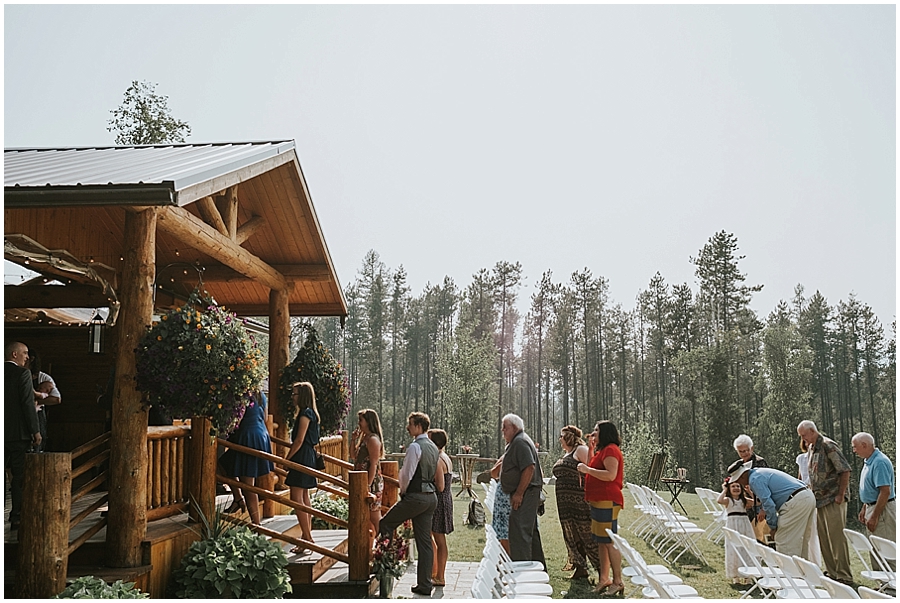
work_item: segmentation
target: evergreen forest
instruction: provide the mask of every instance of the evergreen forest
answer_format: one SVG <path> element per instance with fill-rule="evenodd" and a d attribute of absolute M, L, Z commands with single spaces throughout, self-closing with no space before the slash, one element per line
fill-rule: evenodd
<path fill-rule="evenodd" d="M 850 438 L 858 431 L 869 431 L 884 452 L 895 460 L 896 320 L 887 333 L 871 308 L 852 294 L 835 304 L 797 284 L 792 300 L 783 300 L 764 317 L 749 308 L 753 295 L 762 289 L 741 272 L 737 237 L 723 231 L 714 234 L 690 261 L 695 268 L 696 286 L 669 283 L 656 272 L 629 308 L 608 296 L 608 280 L 587 268 L 562 278 L 545 271 L 528 303 L 520 303 L 522 265 L 503 261 L 477 271 L 464 286 L 447 277 L 416 295 L 407 284 L 404 267 L 386 267 L 375 250 L 367 253 L 353 282 L 344 288 L 350 314 L 343 329 L 336 318 L 312 319 L 322 341 L 342 363 L 350 379 L 353 406 L 347 422 L 354 426 L 357 409 L 374 408 L 382 419 L 386 450 L 395 451 L 408 441 L 404 419 L 413 409 L 429 413 L 433 425 L 448 431 L 450 454 L 467 444 L 482 456 L 495 457 L 502 453 L 500 418 L 509 411 L 521 415 L 531 436 L 555 460 L 560 449 L 556 437 L 561 426 L 574 423 L 588 433 L 598 419 L 610 419 L 620 427 L 626 453 L 667 451 L 670 476 L 675 466 L 686 467 L 693 484 L 718 488 L 725 467 L 737 457 L 731 445 L 736 435 L 747 432 L 770 465 L 796 476 L 797 424 L 804 419 L 814 420 L 822 433 L 834 439 L 854 466 L 854 484 L 862 463 L 851 452 Z"/>

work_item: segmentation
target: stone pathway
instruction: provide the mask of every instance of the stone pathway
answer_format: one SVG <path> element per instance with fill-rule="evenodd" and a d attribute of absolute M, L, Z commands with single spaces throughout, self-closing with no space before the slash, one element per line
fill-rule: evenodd
<path fill-rule="evenodd" d="M 471 599 L 471 588 L 479 563 L 473 562 L 458 562 L 448 561 L 445 573 L 446 585 L 434 587 L 430 599 Z M 428 599 L 429 597 L 412 593 L 410 589 L 416 585 L 416 562 L 409 564 L 405 573 L 393 586 L 393 599 Z"/>

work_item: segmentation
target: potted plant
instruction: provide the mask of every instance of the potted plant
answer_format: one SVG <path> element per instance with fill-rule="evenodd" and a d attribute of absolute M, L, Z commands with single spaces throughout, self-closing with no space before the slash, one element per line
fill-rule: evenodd
<path fill-rule="evenodd" d="M 74 580 L 59 594 L 52 598 L 59 599 L 65 598 L 82 599 L 133 599 L 148 598 L 149 595 L 136 588 L 134 583 L 117 580 L 113 584 L 109 584 L 100 578 L 93 576 L 82 576 Z"/>
<path fill-rule="evenodd" d="M 394 579 L 403 576 L 409 551 L 407 540 L 401 536 L 387 535 L 389 536 L 379 536 L 376 540 L 373 554 L 372 571 L 379 581 L 379 590 L 380 598 L 391 598 Z"/>
<path fill-rule="evenodd" d="M 244 326 L 244 321 L 217 304 L 212 298 L 195 290 L 184 305 L 165 312 L 152 325 L 141 339 L 136 350 L 136 387 L 146 394 L 147 403 L 157 407 L 173 418 L 185 419 L 194 416 L 210 417 L 213 429 L 221 437 L 225 437 L 237 427 L 249 402 L 249 394 L 258 388 L 263 379 L 265 367 L 264 357 L 253 337 Z"/>

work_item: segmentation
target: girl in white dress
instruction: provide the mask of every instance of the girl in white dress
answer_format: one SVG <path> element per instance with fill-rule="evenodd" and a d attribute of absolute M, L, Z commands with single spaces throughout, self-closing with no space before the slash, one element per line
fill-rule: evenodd
<path fill-rule="evenodd" d="M 752 505 L 752 501 L 748 499 L 740 483 L 730 483 L 727 479 L 716 502 L 724 506 L 727 514 L 726 527 L 731 528 L 741 534 L 756 539 L 755 533 L 746 510 Z M 747 581 L 739 575 L 738 568 L 745 564 L 738 553 L 729 542 L 725 548 L 725 561 L 726 577 L 731 578 L 733 582 L 742 584 Z"/>
<path fill-rule="evenodd" d="M 813 519 L 813 523 L 809 545 L 809 561 L 817 564 L 820 568 L 824 568 L 820 545 L 817 530 L 817 512 L 814 510 Z M 800 448 L 803 452 L 795 458 L 798 466 L 798 478 L 806 485 L 810 486 L 809 469 L 809 463 L 808 446 L 804 440 L 800 437 Z"/>

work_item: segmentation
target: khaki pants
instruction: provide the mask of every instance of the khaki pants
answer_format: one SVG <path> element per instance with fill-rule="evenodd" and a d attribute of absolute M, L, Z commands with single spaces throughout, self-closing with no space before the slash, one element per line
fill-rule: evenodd
<path fill-rule="evenodd" d="M 812 529 L 815 509 L 815 498 L 810 489 L 804 489 L 785 502 L 778 511 L 778 524 L 774 539 L 777 551 L 789 556 L 796 555 L 809 560 L 808 545 Z"/>
<path fill-rule="evenodd" d="M 875 530 L 870 534 L 896 542 L 896 501 L 889 501 L 886 505 L 882 512 Z M 868 505 L 866 511 L 865 517 L 868 522 L 874 511 L 874 505 Z M 891 568 L 895 569 L 896 565 L 896 561 L 888 561 Z M 873 569 L 878 569 L 876 562 L 872 559 L 872 563 Z"/>
<path fill-rule="evenodd" d="M 846 499 L 841 505 L 834 502 L 818 508 L 817 524 L 820 546 L 826 570 L 830 578 L 850 583 L 853 581 L 849 559 L 849 548 L 843 533 L 846 523 L 847 503 Z"/>

